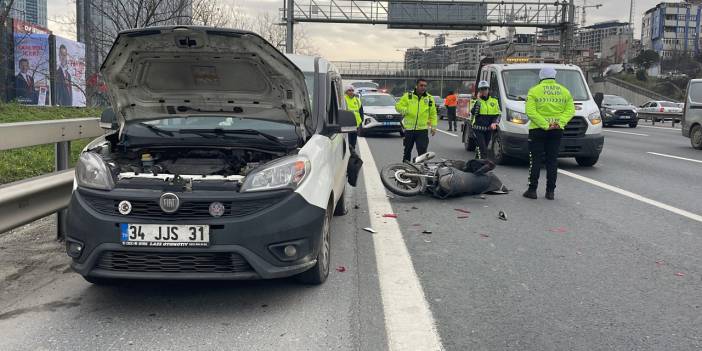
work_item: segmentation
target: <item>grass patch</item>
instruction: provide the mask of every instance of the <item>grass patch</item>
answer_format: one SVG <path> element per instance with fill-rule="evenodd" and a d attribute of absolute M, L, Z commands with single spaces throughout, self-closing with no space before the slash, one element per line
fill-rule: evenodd
<path fill-rule="evenodd" d="M 54 143 L 11 150 L 0 151 L 0 185 L 52 172 L 54 171 Z M 98 117 L 102 109 L 96 108 L 52 107 L 32 107 L 13 103 L 7 104 L 0 103 L 0 123 L 78 118 L 89 117 Z M 74 166 L 80 152 L 92 139 L 79 139 L 71 142 L 71 151 L 70 166 Z"/>
<path fill-rule="evenodd" d="M 646 81 L 641 81 L 633 74 L 625 73 L 621 73 L 614 76 L 614 77 L 627 82 L 668 97 L 675 100 L 682 101 L 684 100 L 683 91 L 686 87 L 681 87 L 677 84 L 675 82 L 655 77 L 648 76 Z"/>

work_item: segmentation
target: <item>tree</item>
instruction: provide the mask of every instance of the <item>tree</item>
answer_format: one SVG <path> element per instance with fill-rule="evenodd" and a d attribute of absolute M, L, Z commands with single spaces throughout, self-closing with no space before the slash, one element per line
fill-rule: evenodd
<path fill-rule="evenodd" d="M 210 0 L 193 0 L 192 7 L 192 23 L 198 25 L 215 27 L 238 28 L 246 28 L 251 26 L 251 20 L 242 9 L 231 3 L 226 3 Z"/>
<path fill-rule="evenodd" d="M 637 56 L 632 60 L 634 63 L 642 67 L 647 70 L 652 66 L 660 62 L 660 56 L 656 51 L 652 50 L 644 50 Z"/>

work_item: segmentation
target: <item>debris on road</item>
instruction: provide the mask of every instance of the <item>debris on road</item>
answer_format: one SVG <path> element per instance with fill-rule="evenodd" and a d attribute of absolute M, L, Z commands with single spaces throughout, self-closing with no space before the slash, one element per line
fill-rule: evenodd
<path fill-rule="evenodd" d="M 411 209 L 414 210 L 418 209 L 418 207 L 414 206 L 412 206 Z"/>
<path fill-rule="evenodd" d="M 468 219 L 469 217 L 470 216 L 464 215 L 462 216 L 460 215 L 456 217 L 459 219 Z"/>
<path fill-rule="evenodd" d="M 357 203 L 355 206 L 354 204 L 354 209 L 360 209 L 360 207 Z"/>
<path fill-rule="evenodd" d="M 557 233 L 566 233 L 568 232 L 567 228 L 563 227 L 557 227 L 549 230 L 550 232 Z"/>
<path fill-rule="evenodd" d="M 577 256 L 578 255 L 582 255 L 582 252 L 580 251 L 576 251 Z"/>
<path fill-rule="evenodd" d="M 685 276 L 685 273 L 681 272 L 676 272 L 675 274 L 676 276 L 681 277 Z"/>
<path fill-rule="evenodd" d="M 387 214 L 383 214 L 382 217 L 387 218 L 396 218 L 398 217 L 397 214 L 389 213 Z"/>
<path fill-rule="evenodd" d="M 413 227 L 417 227 L 421 226 L 421 224 L 412 224 Z"/>
<path fill-rule="evenodd" d="M 656 264 L 660 266 L 663 265 L 665 265 L 665 261 L 663 260 L 659 260 L 655 261 Z"/>
<path fill-rule="evenodd" d="M 480 237 L 485 238 L 489 238 L 489 235 L 487 234 L 480 234 Z"/>
<path fill-rule="evenodd" d="M 376 233 L 378 232 L 373 229 L 369 227 L 364 228 L 362 229 L 364 230 L 371 233 Z"/>
<path fill-rule="evenodd" d="M 432 231 L 428 230 L 424 230 L 423 232 L 422 230 L 422 234 L 432 234 Z"/>
<path fill-rule="evenodd" d="M 337 272 L 345 272 L 346 270 L 347 269 L 343 266 L 338 266 L 336 269 Z"/>
<path fill-rule="evenodd" d="M 457 208 L 453 210 L 459 212 L 469 214 L 472 212 L 470 211 L 465 209 Z"/>
<path fill-rule="evenodd" d="M 498 217 L 500 220 L 507 221 L 506 215 L 504 211 L 499 211 L 498 216 Z"/>

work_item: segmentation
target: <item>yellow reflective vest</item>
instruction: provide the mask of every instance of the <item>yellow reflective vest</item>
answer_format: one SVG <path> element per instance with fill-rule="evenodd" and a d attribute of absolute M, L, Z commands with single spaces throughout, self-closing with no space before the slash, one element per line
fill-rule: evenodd
<path fill-rule="evenodd" d="M 413 92 L 409 92 L 404 94 L 400 100 L 396 103 L 395 108 L 403 117 L 402 123 L 405 130 L 426 130 L 430 127 L 436 128 L 437 124 L 437 111 L 434 99 L 430 94 L 426 93 L 422 96 L 418 96 Z"/>
<path fill-rule="evenodd" d="M 362 120 L 362 116 L 360 115 L 361 103 L 360 99 L 356 96 L 352 97 L 350 97 L 346 94 L 344 94 L 344 95 L 346 102 L 347 109 L 353 112 L 356 118 L 356 123 L 357 127 L 361 125 Z"/>
<path fill-rule="evenodd" d="M 526 113 L 531 123 L 528 129 L 535 129 L 539 128 L 548 130 L 551 123 L 558 123 L 562 130 L 573 117 L 575 113 L 575 108 L 572 96 L 568 89 L 556 82 L 555 79 L 545 79 L 529 90 L 526 102 Z"/>

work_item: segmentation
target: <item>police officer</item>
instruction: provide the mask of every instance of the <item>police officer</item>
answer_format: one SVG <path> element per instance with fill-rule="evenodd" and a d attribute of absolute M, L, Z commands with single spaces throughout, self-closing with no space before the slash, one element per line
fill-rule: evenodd
<path fill-rule="evenodd" d="M 483 159 L 487 158 L 487 148 L 491 139 L 492 131 L 497 128 L 501 111 L 498 100 L 489 95 L 489 83 L 486 81 L 480 81 L 478 85 L 479 90 L 477 98 L 471 110 L 472 119 L 471 123 L 477 144 L 476 151 L 476 159 Z"/>
<path fill-rule="evenodd" d="M 403 116 L 402 124 L 404 132 L 404 138 L 403 142 L 404 148 L 403 161 L 411 161 L 412 151 L 415 145 L 419 156 L 427 152 L 429 141 L 429 129 L 433 137 L 436 133 L 437 119 L 437 113 L 434 98 L 426 92 L 428 83 L 425 79 L 417 79 L 415 91 L 405 93 L 395 106 L 397 111 Z"/>
<path fill-rule="evenodd" d="M 362 121 L 363 112 L 363 108 L 359 97 L 355 95 L 354 87 L 348 84 L 345 89 L 345 98 L 347 109 L 353 112 L 356 118 L 356 125 L 358 129 Z M 357 132 L 348 133 L 348 137 L 350 149 L 355 150 L 356 145 L 357 141 Z"/>
<path fill-rule="evenodd" d="M 529 134 L 530 171 L 528 189 L 522 196 L 532 199 L 536 199 L 541 166 L 545 162 L 547 172 L 546 199 L 554 200 L 554 192 L 556 187 L 557 169 L 557 160 L 563 129 L 574 116 L 575 110 L 573 99 L 569 91 L 563 86 L 556 82 L 557 71 L 551 67 L 545 67 L 539 73 L 540 83 L 529 90 L 526 105 L 526 113 L 530 121 Z"/>

